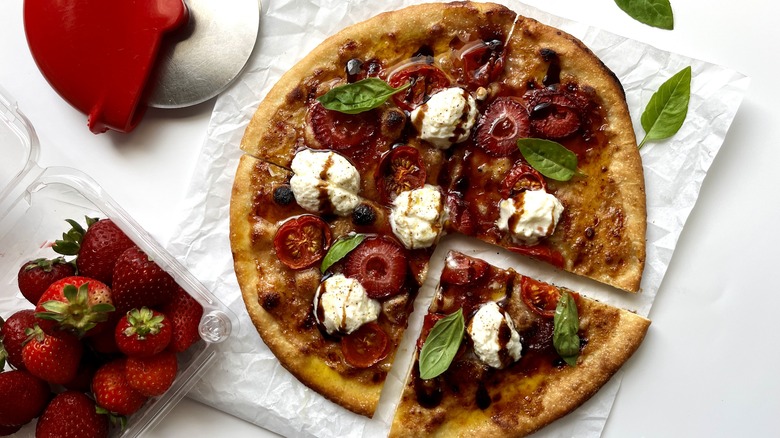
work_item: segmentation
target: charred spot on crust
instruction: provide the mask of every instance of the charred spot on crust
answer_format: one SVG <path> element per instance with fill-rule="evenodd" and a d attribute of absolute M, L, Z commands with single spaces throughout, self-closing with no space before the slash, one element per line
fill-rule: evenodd
<path fill-rule="evenodd" d="M 347 40 L 344 44 L 343 43 L 339 49 L 339 53 L 343 53 L 356 50 L 358 46 L 357 42 L 353 40 Z"/>
<path fill-rule="evenodd" d="M 540 55 L 545 62 L 550 62 L 554 60 L 558 57 L 557 53 L 553 50 L 548 48 L 542 48 L 539 52 Z"/>
<path fill-rule="evenodd" d="M 298 102 L 304 101 L 306 94 L 303 89 L 302 85 L 298 85 L 289 92 L 286 97 L 286 103 L 291 104 Z"/>
<path fill-rule="evenodd" d="M 434 52 L 432 48 L 428 45 L 423 45 L 412 55 L 413 59 L 415 57 L 421 56 L 432 57 L 434 56 Z"/>
<path fill-rule="evenodd" d="M 276 308 L 280 304 L 281 298 L 279 294 L 275 292 L 266 292 L 262 294 L 259 300 L 261 306 L 267 311 L 271 311 Z"/>

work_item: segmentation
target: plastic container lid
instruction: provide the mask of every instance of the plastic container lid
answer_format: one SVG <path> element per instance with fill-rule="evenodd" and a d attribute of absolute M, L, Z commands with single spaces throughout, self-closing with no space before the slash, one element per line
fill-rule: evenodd
<path fill-rule="evenodd" d="M 16 279 L 19 268 L 26 261 L 41 257 L 51 258 L 56 256 L 49 244 L 70 228 L 64 219 L 73 219 L 83 223 L 84 216 L 110 218 L 143 250 L 176 280 L 178 284 L 200 303 L 204 310 L 199 329 L 203 342 L 198 342 L 179 356 L 179 373 L 173 385 L 164 395 L 150 400 L 143 409 L 130 417 L 127 428 L 117 436 L 136 437 L 150 429 L 179 401 L 198 380 L 199 376 L 217 359 L 213 344 L 227 340 L 232 330 L 238 330 L 238 321 L 235 315 L 131 218 L 87 175 L 75 169 L 64 167 L 41 168 L 36 163 L 39 147 L 37 137 L 29 123 L 6 93 L 0 87 L 0 148 L 14 158 L 0 163 L 3 186 L 0 196 L 0 316 L 7 317 L 17 310 L 33 306 L 19 293 Z M 34 421 L 22 429 L 17 436 L 34 436 Z"/>

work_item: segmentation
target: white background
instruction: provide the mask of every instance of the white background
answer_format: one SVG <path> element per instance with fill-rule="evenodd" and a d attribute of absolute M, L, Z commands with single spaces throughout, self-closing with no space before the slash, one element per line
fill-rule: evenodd
<path fill-rule="evenodd" d="M 780 427 L 780 374 L 775 369 L 780 360 L 777 317 L 780 310 L 780 289 L 774 273 L 778 268 L 780 203 L 773 189 L 780 185 L 780 93 L 776 77 L 780 67 L 777 53 L 780 31 L 777 20 L 780 8 L 774 1 L 672 0 L 676 26 L 672 32 L 651 28 L 629 18 L 610 0 L 524 1 L 529 5 L 667 50 L 732 68 L 752 77 L 751 86 L 728 135 L 706 178 L 697 204 L 688 221 L 650 315 L 653 324 L 642 347 L 625 367 L 625 377 L 604 432 L 605 437 L 644 436 L 776 436 Z M 134 133 L 92 135 L 86 127 L 86 117 L 69 106 L 47 85 L 31 58 L 24 37 L 21 0 L 0 1 L 0 85 L 14 97 L 35 128 L 42 144 L 41 166 L 66 165 L 88 173 L 147 230 L 165 242 L 176 225 L 172 210 L 182 200 L 204 138 L 214 100 L 185 110 L 150 110 Z M 186 399 L 171 412 L 150 436 L 231 437 L 264 436 L 260 428 Z"/>

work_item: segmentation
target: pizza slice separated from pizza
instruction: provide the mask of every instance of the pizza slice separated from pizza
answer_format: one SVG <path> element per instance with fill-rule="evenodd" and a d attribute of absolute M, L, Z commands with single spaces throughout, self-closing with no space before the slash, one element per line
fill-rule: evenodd
<path fill-rule="evenodd" d="M 528 435 L 572 411 L 596 393 L 639 347 L 650 324 L 646 318 L 581 296 L 572 291 L 534 280 L 510 269 L 504 270 L 458 252 L 449 252 L 438 287 L 417 344 L 418 349 L 392 423 L 391 437 L 424 436 L 471 436 L 516 437 Z"/>

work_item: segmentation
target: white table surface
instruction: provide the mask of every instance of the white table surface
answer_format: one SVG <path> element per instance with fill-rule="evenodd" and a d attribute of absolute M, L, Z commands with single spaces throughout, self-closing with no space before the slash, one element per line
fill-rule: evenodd
<path fill-rule="evenodd" d="M 710 169 L 650 315 L 653 323 L 644 344 L 624 369 L 626 375 L 604 432 L 604 437 L 730 436 L 778 436 L 780 423 L 780 374 L 775 369 L 780 361 L 777 315 L 780 311 L 780 293 L 777 277 L 780 207 L 774 188 L 780 185 L 780 93 L 776 76 L 780 68 L 778 53 L 780 4 L 763 0 L 672 0 L 676 30 L 664 31 L 643 25 L 626 16 L 611 0 L 525 1 L 532 6 L 668 50 L 732 68 L 752 77 L 752 83 L 723 146 Z M 0 1 L 0 85 L 12 95 L 34 126 L 42 143 L 41 166 L 63 165 L 77 168 L 89 174 L 145 228 L 164 242 L 175 227 L 175 215 L 167 214 L 183 197 L 203 141 L 214 100 L 183 110 L 150 110 L 133 133 L 92 135 L 86 127 L 86 117 L 65 103 L 41 76 L 27 48 L 22 23 L 22 0 Z M 155 437 L 184 436 L 192 437 L 229 436 L 233 438 L 272 436 L 262 429 L 185 398 L 149 436 Z"/>

